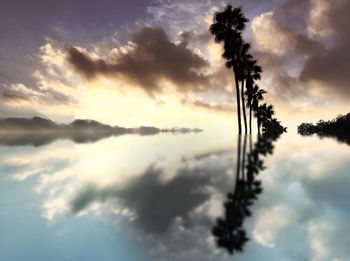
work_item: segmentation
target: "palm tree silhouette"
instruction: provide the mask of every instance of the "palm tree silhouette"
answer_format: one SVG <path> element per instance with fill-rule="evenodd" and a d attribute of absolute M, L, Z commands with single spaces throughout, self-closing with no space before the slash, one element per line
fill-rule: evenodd
<path fill-rule="evenodd" d="M 259 129 L 260 124 L 260 120 L 259 115 L 260 115 L 259 110 L 259 102 L 263 100 L 264 99 L 263 95 L 266 94 L 266 91 L 262 89 L 260 89 L 259 85 L 255 85 L 252 89 L 251 96 L 250 115 L 250 127 L 251 125 L 251 115 L 252 111 L 254 111 L 254 115 L 257 119 L 258 133 L 260 133 L 260 127 Z"/>
<path fill-rule="evenodd" d="M 271 120 L 266 121 L 266 122 L 263 127 L 263 132 L 281 132 L 281 131 L 285 132 L 286 131 L 286 127 L 285 129 L 276 118 L 272 118 Z"/>
<path fill-rule="evenodd" d="M 263 94 L 266 93 L 264 90 L 259 90 L 258 84 L 254 86 L 254 81 L 260 80 L 261 78 L 262 69 L 261 67 L 257 65 L 257 61 L 252 59 L 250 56 L 247 56 L 245 64 L 246 91 L 244 94 L 246 97 L 246 104 L 249 109 L 249 132 L 251 135 L 252 131 L 252 110 L 254 110 L 254 105 L 253 101 L 259 102 L 259 100 L 263 100 Z M 255 107 L 258 108 L 258 105 Z"/>
<path fill-rule="evenodd" d="M 248 75 L 246 81 L 246 90 L 244 94 L 246 103 L 246 105 L 249 109 L 249 134 L 251 134 L 252 130 L 251 122 L 252 114 L 252 109 L 253 103 L 252 105 L 253 97 L 253 84 L 254 82 L 251 76 L 252 75 Z"/>
<path fill-rule="evenodd" d="M 233 69 L 235 81 L 236 95 L 237 110 L 238 122 L 239 134 L 243 133 L 242 132 L 241 119 L 241 107 L 240 94 L 239 81 L 241 78 L 240 69 L 241 63 L 241 51 L 244 44 L 242 37 L 242 33 L 248 20 L 244 15 L 241 8 L 233 8 L 228 4 L 224 11 L 220 12 L 216 12 L 213 19 L 213 23 L 210 27 L 209 31 L 214 35 L 215 41 L 219 43 L 223 42 L 224 46 L 224 51 L 222 57 L 227 60 L 225 64 L 228 69 Z M 243 109 L 245 111 L 244 107 L 244 103 L 242 103 Z M 245 118 L 245 128 L 246 126 L 246 116 Z"/>
<path fill-rule="evenodd" d="M 279 121 L 270 122 L 274 113 L 272 106 L 258 104 L 263 100 L 263 96 L 266 92 L 260 89 L 256 82 L 261 80 L 262 69 L 254 58 L 249 52 L 251 45 L 243 40 L 242 33 L 248 20 L 244 15 L 240 7 L 234 8 L 228 4 L 224 11 L 214 13 L 213 22 L 210 27 L 209 30 L 214 36 L 216 42 L 223 43 L 223 50 L 222 57 L 226 60 L 225 65 L 228 69 L 232 69 L 234 74 L 236 97 L 239 135 L 242 131 L 241 114 L 243 114 L 245 133 L 246 135 L 248 130 L 247 122 L 246 107 L 249 108 L 249 133 L 252 134 L 252 112 L 257 119 L 258 134 L 260 134 L 261 126 L 264 132 L 270 131 L 275 132 L 283 128 Z M 272 126 L 272 129 L 267 128 Z"/>
<path fill-rule="evenodd" d="M 258 120 L 258 131 L 260 132 L 261 125 L 265 130 L 267 130 L 268 122 L 272 120 L 272 117 L 274 114 L 273 106 L 271 105 L 267 105 L 265 102 L 264 104 L 259 106 L 257 112 L 256 111 L 256 116 Z"/>
<path fill-rule="evenodd" d="M 248 75 L 247 71 L 250 62 L 253 58 L 248 52 L 250 48 L 250 44 L 248 43 L 244 43 L 241 48 L 240 51 L 239 55 L 240 59 L 238 66 L 238 76 L 239 80 L 241 83 L 241 99 L 243 111 L 243 115 L 245 131 L 245 134 L 247 134 L 247 121 L 245 104 L 244 99 L 244 91 L 246 83 L 247 75 Z"/>
<path fill-rule="evenodd" d="M 263 109 L 262 107 L 263 113 L 262 124 L 265 125 L 268 121 L 272 120 L 272 116 L 274 115 L 273 105 L 267 105 L 266 103 L 262 105 Z"/>
<path fill-rule="evenodd" d="M 253 149 L 252 149 L 246 154 L 246 148 L 245 150 L 247 135 L 244 136 L 243 150 L 241 150 L 241 135 L 238 136 L 236 180 L 233 191 L 227 194 L 225 203 L 223 205 L 224 209 L 224 213 L 222 217 L 217 218 L 215 225 L 212 229 L 212 233 L 216 241 L 217 247 L 224 248 L 231 254 L 243 251 L 243 248 L 249 239 L 246 231 L 243 226 L 246 218 L 252 215 L 251 208 L 255 201 L 262 192 L 263 190 L 261 181 L 257 179 L 258 174 L 265 169 L 264 162 L 264 157 L 273 153 L 274 146 L 273 143 L 284 131 L 280 132 L 270 133 L 264 133 L 258 137 Z"/>

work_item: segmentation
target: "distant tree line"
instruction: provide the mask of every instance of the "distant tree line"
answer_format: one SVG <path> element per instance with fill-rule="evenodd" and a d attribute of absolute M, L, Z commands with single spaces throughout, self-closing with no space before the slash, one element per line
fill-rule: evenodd
<path fill-rule="evenodd" d="M 274 117 L 274 111 L 273 106 L 263 102 L 266 91 L 261 88 L 258 83 L 261 79 L 262 67 L 258 65 L 257 61 L 250 52 L 251 44 L 244 41 L 242 34 L 246 26 L 248 20 L 244 15 L 240 7 L 234 8 L 228 4 L 224 11 L 215 13 L 209 30 L 214 37 L 216 42 L 223 43 L 223 51 L 222 56 L 226 61 L 225 65 L 229 69 L 233 71 L 235 83 L 236 97 L 236 102 L 239 134 L 242 134 L 242 115 L 244 124 L 244 133 L 248 134 L 248 120 L 249 122 L 249 134 L 252 134 L 252 117 L 255 116 L 257 123 L 258 133 L 271 131 L 275 129 L 283 130 L 283 128 L 278 120 Z"/>
<path fill-rule="evenodd" d="M 316 134 L 322 137 L 332 137 L 336 138 L 340 141 L 345 142 L 350 145 L 350 113 L 344 115 L 338 115 L 335 119 L 327 121 L 319 120 L 316 124 L 310 123 L 303 123 L 298 126 L 298 133 L 304 136 L 309 135 Z"/>

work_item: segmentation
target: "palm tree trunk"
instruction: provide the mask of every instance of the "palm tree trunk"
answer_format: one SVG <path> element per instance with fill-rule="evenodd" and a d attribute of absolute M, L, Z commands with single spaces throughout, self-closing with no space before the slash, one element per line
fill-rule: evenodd
<path fill-rule="evenodd" d="M 251 137 L 249 137 L 249 141 L 250 155 L 252 153 L 253 147 L 252 143 L 253 143 L 252 139 L 252 135 L 248 135 Z"/>
<path fill-rule="evenodd" d="M 249 134 L 252 134 L 252 104 L 250 104 L 249 109 Z"/>
<path fill-rule="evenodd" d="M 244 125 L 245 129 L 245 134 L 247 134 L 247 123 L 246 112 L 245 108 L 244 95 L 244 86 L 245 80 L 242 80 L 241 83 L 241 97 L 243 112 Z"/>
<path fill-rule="evenodd" d="M 260 119 L 259 110 L 259 104 L 257 101 L 256 107 L 257 113 L 256 114 L 257 122 L 258 134 L 260 134 L 260 122 L 259 117 Z"/>
<path fill-rule="evenodd" d="M 239 82 L 237 78 L 237 74 L 235 69 L 234 71 L 235 83 L 236 90 L 236 94 L 237 110 L 238 122 L 239 134 L 243 133 L 242 132 L 241 119 L 241 110 L 239 90 Z"/>

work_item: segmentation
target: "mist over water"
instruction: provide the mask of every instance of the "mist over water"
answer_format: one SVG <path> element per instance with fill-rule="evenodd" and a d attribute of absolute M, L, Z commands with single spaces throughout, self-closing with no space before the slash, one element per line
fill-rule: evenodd
<path fill-rule="evenodd" d="M 197 134 L 173 135 L 168 133 L 149 136 L 126 135 L 101 139 L 82 144 L 69 139 L 58 139 L 50 143 L 26 144 L 19 143 L 0 146 L 0 260 L 233 260 L 225 249 L 217 247 L 212 231 L 218 218 L 224 215 L 227 194 L 235 189 L 236 181 L 237 153 L 237 137 L 228 132 L 219 136 L 217 132 L 205 131 Z M 262 157 L 265 168 L 255 178 L 261 182 L 262 191 L 250 206 L 251 216 L 244 218 L 243 227 L 249 239 L 240 253 L 235 253 L 236 260 L 348 260 L 350 256 L 348 246 L 350 242 L 348 221 L 350 217 L 349 192 L 350 181 L 349 170 L 350 146 L 329 138 L 303 137 L 287 132 L 273 143 L 273 153 Z M 246 153 L 250 152 L 258 138 L 252 135 L 252 148 L 247 146 Z"/>

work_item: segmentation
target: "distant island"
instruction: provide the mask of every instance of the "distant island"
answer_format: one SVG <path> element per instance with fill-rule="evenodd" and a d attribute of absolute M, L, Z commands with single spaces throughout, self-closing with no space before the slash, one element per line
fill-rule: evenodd
<path fill-rule="evenodd" d="M 78 143 L 91 142 L 111 136 L 116 136 L 126 134 L 153 135 L 161 133 L 174 133 L 172 134 L 197 133 L 203 131 L 198 128 L 177 128 L 163 129 L 147 126 L 143 126 L 136 128 L 127 128 L 116 126 L 112 126 L 92 120 L 76 120 L 69 124 L 59 124 L 51 120 L 40 117 L 34 117 L 32 118 L 10 118 L 0 119 L 0 144 L 5 145 L 31 145 L 38 146 L 46 144 L 58 139 L 70 139 Z"/>
<path fill-rule="evenodd" d="M 316 134 L 321 137 L 333 137 L 342 142 L 344 142 L 350 145 L 350 113 L 344 115 L 338 115 L 335 119 L 327 121 L 319 120 L 316 124 L 308 123 L 303 123 L 298 126 L 298 133 L 303 136 Z"/>

